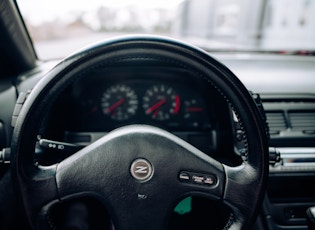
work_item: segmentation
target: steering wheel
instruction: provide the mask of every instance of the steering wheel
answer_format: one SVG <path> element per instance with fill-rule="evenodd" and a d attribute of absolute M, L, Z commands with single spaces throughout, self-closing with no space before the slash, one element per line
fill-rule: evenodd
<path fill-rule="evenodd" d="M 75 197 L 92 196 L 105 205 L 116 229 L 118 230 L 145 229 L 157 230 L 166 229 L 169 217 L 175 204 L 184 197 L 195 195 L 205 197 L 222 203 L 230 208 L 231 212 L 224 229 L 248 229 L 254 222 L 264 196 L 268 171 L 268 148 L 266 130 L 259 111 L 250 93 L 230 70 L 201 49 L 169 38 L 142 35 L 121 37 L 96 44 L 67 57 L 53 68 L 32 90 L 23 104 L 14 128 L 11 150 L 12 174 L 16 178 L 17 184 L 28 219 L 33 229 L 50 229 L 52 224 L 48 219 L 50 207 Z M 160 128 L 141 124 L 122 127 L 112 131 L 103 137 L 56 164 L 44 166 L 33 161 L 38 132 L 45 118 L 57 100 L 66 88 L 89 71 L 99 68 L 105 69 L 112 67 L 122 68 L 135 65 L 142 66 L 170 66 L 183 69 L 194 73 L 194 77 L 202 80 L 213 87 L 232 108 L 238 119 L 246 140 L 246 160 L 239 166 L 229 166 L 214 159 L 170 133 Z M 207 185 L 189 182 L 201 175 Z"/>

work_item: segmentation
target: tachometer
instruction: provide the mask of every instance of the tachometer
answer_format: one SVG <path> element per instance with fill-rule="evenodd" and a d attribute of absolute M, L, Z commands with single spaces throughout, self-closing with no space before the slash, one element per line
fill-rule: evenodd
<path fill-rule="evenodd" d="M 136 94 L 134 90 L 130 87 L 126 85 L 119 85 L 121 84 L 112 86 L 105 91 L 102 96 L 101 100 L 101 104 L 102 110 L 104 114 L 110 116 L 112 119 L 120 121 L 129 119 L 131 116 L 135 115 L 136 112 L 138 108 L 138 99 Z"/>
<path fill-rule="evenodd" d="M 143 109 L 145 110 L 145 114 L 150 116 L 154 119 L 159 120 L 167 120 L 174 116 L 178 114 L 180 106 L 180 98 L 178 94 L 174 91 L 174 89 L 168 86 L 162 84 L 160 85 L 155 85 L 148 89 L 145 94 L 143 98 Z"/>

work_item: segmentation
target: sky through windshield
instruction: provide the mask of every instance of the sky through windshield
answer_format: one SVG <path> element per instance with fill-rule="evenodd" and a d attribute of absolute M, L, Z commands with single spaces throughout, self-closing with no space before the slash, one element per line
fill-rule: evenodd
<path fill-rule="evenodd" d="M 138 33 L 164 35 L 181 39 L 199 46 L 207 50 L 247 51 L 308 52 L 314 53 L 315 47 L 315 0 L 246 0 L 242 1 L 226 0 L 111 0 L 90 0 L 86 1 L 68 0 L 17 0 L 39 57 L 42 59 L 61 58 L 68 55 L 81 47 L 100 40 L 120 35 Z"/>

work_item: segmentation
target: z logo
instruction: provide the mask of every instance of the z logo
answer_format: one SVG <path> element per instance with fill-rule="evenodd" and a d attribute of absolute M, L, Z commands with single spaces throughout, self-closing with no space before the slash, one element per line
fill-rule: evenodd
<path fill-rule="evenodd" d="M 149 168 L 145 166 L 137 166 L 135 172 L 136 173 L 143 174 L 147 174 L 148 173 L 147 169 Z"/>
<path fill-rule="evenodd" d="M 153 168 L 150 162 L 145 159 L 135 159 L 130 168 L 131 175 L 137 180 L 140 181 L 145 182 L 151 179 L 151 178 L 153 174 Z"/>

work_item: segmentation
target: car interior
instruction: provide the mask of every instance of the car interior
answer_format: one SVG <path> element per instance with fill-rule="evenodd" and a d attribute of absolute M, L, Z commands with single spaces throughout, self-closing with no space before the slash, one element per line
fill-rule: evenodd
<path fill-rule="evenodd" d="M 298 2 L 287 0 L 282 1 L 264 0 L 247 1 L 183 0 L 177 9 L 172 37 L 164 34 L 123 32 L 92 42 L 68 52 L 72 37 L 64 47 L 65 56 L 45 59 L 40 57 L 39 46 L 45 43 L 37 43 L 34 33 L 29 20 L 23 13 L 24 0 L 0 0 L 0 229 L 60 229 L 64 230 L 83 229 L 133 230 L 140 229 L 161 230 L 208 229 L 297 230 L 315 229 L 315 19 L 315 1 L 307 0 Z M 281 6 L 291 13 L 294 8 L 302 30 L 279 33 L 264 26 L 271 13 L 280 11 Z M 234 30 L 237 13 L 246 8 L 253 19 L 243 21 L 252 26 L 258 25 L 257 31 L 241 28 Z M 115 15 L 104 7 L 97 11 L 104 19 Z M 270 42 L 273 34 L 288 41 L 288 48 L 282 41 Z M 47 49 L 53 53 L 57 47 L 48 42 Z M 165 24 L 167 14 L 160 9 L 165 20 L 159 19 Z M 209 38 L 210 31 L 220 44 Z M 218 8 L 210 19 L 209 11 L 214 11 L 214 6 Z M 81 14 L 79 26 L 86 19 Z M 99 27 L 106 31 L 106 22 Z M 158 32 L 165 29 L 156 26 Z M 70 24 L 77 29 L 78 24 Z M 59 22 L 54 20 L 56 28 Z"/>

